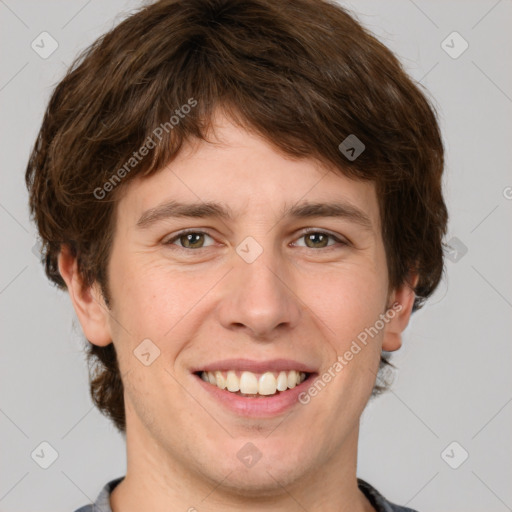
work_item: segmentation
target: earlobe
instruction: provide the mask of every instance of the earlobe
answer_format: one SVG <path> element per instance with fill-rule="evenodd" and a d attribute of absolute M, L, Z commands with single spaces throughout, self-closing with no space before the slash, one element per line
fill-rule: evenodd
<path fill-rule="evenodd" d="M 408 325 L 414 304 L 415 296 L 414 288 L 416 287 L 419 277 L 416 273 L 409 282 L 412 284 L 403 283 L 402 286 L 394 291 L 390 299 L 389 308 L 386 313 L 389 320 L 385 328 L 382 346 L 382 350 L 390 352 L 400 349 L 402 342 L 402 333 Z"/>
<path fill-rule="evenodd" d="M 89 287 L 84 287 L 81 277 L 78 272 L 77 259 L 71 253 L 69 247 L 62 245 L 58 258 L 58 263 L 59 271 L 67 286 L 72 303 L 86 338 L 92 343 L 99 346 L 105 346 L 112 342 L 108 318 L 109 314 L 102 295 L 99 285 L 96 283 Z"/>

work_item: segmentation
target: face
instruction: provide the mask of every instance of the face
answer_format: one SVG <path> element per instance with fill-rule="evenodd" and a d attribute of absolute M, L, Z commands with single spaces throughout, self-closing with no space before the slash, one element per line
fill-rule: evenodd
<path fill-rule="evenodd" d="M 123 376 L 129 449 L 139 464 L 179 472 L 192 480 L 218 483 L 230 475 L 224 484 L 247 495 L 262 495 L 276 488 L 314 479 L 355 460 L 359 419 L 375 383 L 381 351 L 400 348 L 399 334 L 407 322 L 411 296 L 400 290 L 388 294 L 387 266 L 374 184 L 355 181 L 314 161 L 286 157 L 262 139 L 220 117 L 216 122 L 215 143 L 198 142 L 185 148 L 173 162 L 153 176 L 132 180 L 118 205 L 115 234 L 109 269 L 109 282 L 113 303 L 110 313 L 103 307 L 93 314 L 76 305 L 87 338 L 100 345 L 113 340 Z M 233 390 L 243 381 L 243 394 L 270 393 L 245 397 L 221 387 L 228 371 L 233 372 L 228 383 Z M 203 206 L 192 216 L 176 216 L 177 204 Z M 220 371 L 219 386 L 201 379 L 201 370 Z M 385 321 L 386 309 L 397 299 L 406 306 Z M 362 343 L 361 333 L 377 324 L 379 332 Z M 296 385 L 293 369 L 306 374 L 306 380 Z M 316 204 L 337 205 L 337 211 L 311 207 Z M 289 388 L 273 394 L 278 383 Z"/>

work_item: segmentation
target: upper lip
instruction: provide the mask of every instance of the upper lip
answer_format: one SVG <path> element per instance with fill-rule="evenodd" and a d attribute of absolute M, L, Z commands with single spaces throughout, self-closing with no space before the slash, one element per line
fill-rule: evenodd
<path fill-rule="evenodd" d="M 201 371 L 226 371 L 230 370 L 241 371 L 249 371 L 255 373 L 263 373 L 267 371 L 287 371 L 296 370 L 308 373 L 313 373 L 317 370 L 310 365 L 290 359 L 281 358 L 264 361 L 258 361 L 240 358 L 226 359 L 220 360 L 205 364 L 199 367 L 190 369 L 194 373 Z"/>

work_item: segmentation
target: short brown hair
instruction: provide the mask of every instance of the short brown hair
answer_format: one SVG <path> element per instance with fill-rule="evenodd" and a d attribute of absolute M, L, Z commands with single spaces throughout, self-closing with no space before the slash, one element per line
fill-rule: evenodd
<path fill-rule="evenodd" d="M 409 78 L 394 55 L 339 5 L 321 0 L 162 0 L 144 7 L 95 42 L 77 58 L 52 95 L 25 173 L 32 211 L 42 240 L 46 275 L 61 289 L 67 288 L 58 270 L 57 258 L 62 244 L 70 247 L 86 286 L 98 281 L 110 305 L 107 270 L 115 218 L 115 207 L 122 191 L 134 176 L 150 176 L 172 160 L 186 141 L 196 137 L 204 140 L 215 109 L 221 107 L 233 120 L 256 131 L 277 148 L 294 157 L 312 157 L 332 166 L 348 177 L 374 181 L 377 191 L 391 289 L 406 283 L 411 269 L 419 274 L 413 311 L 419 309 L 436 288 L 443 274 L 443 237 L 446 231 L 447 211 L 442 195 L 443 146 L 433 106 L 418 85 Z M 99 347 L 88 343 L 92 400 L 114 423 L 120 432 L 126 431 L 123 391 L 114 345 Z M 355 160 L 341 153 L 338 145 L 352 134 L 366 146 Z M 149 137 L 155 138 L 155 128 L 168 126 L 144 158 L 127 168 L 126 164 Z M 172 115 L 192 99 L 197 104 L 175 124 L 169 122 Z M 109 181 L 106 197 L 96 197 Z M 374 395 L 386 388 L 375 385 Z M 381 370 L 389 362 L 381 356 Z"/>

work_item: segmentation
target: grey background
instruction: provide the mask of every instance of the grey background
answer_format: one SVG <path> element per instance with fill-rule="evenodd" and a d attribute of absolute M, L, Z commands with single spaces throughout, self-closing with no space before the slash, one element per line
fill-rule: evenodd
<path fill-rule="evenodd" d="M 447 153 L 446 198 L 451 216 L 447 241 L 456 236 L 467 249 L 466 255 L 459 249 L 457 261 L 446 260 L 446 277 L 431 301 L 411 318 L 402 349 L 393 358 L 399 369 L 391 392 L 371 402 L 363 415 L 358 472 L 392 501 L 423 511 L 512 511 L 512 438 L 511 333 L 512 286 L 511 263 L 512 164 L 512 70 L 510 66 L 512 1 L 474 1 L 366 0 L 342 3 L 398 55 L 411 75 L 427 87 L 438 109 Z M 81 330 L 67 295 L 51 287 L 32 249 L 36 241 L 35 229 L 28 219 L 27 197 L 23 177 L 29 151 L 36 137 L 49 95 L 76 54 L 138 6 L 141 2 L 121 0 L 57 1 L 0 0 L 0 86 L 1 128 L 0 219 L 2 242 L 0 273 L 0 317 L 2 352 L 0 363 L 0 436 L 1 442 L 0 511 L 71 511 L 95 499 L 101 487 L 109 480 L 125 474 L 125 441 L 93 407 L 89 396 Z M 49 442 L 60 455 L 48 469 L 41 469 L 30 456 L 43 440 Z M 42 59 L 30 46 L 42 31 L 48 31 L 60 46 L 48 59 Z M 455 60 L 444 51 L 440 43 L 455 30 L 469 43 L 469 48 Z M 444 461 L 459 463 L 464 449 L 470 457 L 455 470 Z M 440 455 L 453 440 L 461 445 L 447 451 L 444 458 Z M 447 39 L 453 51 L 461 48 L 460 41 Z"/>

